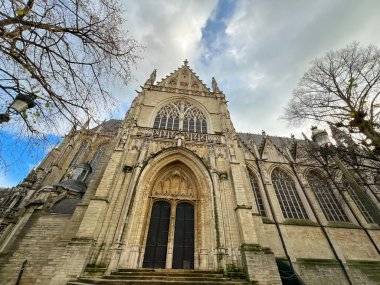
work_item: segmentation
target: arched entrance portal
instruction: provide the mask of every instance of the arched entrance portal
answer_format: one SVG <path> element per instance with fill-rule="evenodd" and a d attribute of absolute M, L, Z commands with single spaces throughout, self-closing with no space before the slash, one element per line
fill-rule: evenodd
<path fill-rule="evenodd" d="M 194 207 L 197 203 L 198 198 L 197 187 L 195 183 L 196 178 L 190 169 L 182 163 L 177 161 L 168 165 L 161 170 L 158 175 L 158 179 L 154 181 L 150 196 L 151 204 L 150 218 L 147 224 L 144 258 L 143 259 L 143 268 L 161 268 L 194 269 L 194 244 L 195 224 Z"/>
<path fill-rule="evenodd" d="M 145 167 L 137 183 L 134 201 L 126 227 L 126 235 L 122 238 L 126 245 L 120 257 L 119 268 L 154 268 L 207 270 L 216 268 L 216 260 L 213 250 L 216 246 L 215 223 L 213 209 L 212 189 L 213 185 L 210 174 L 199 159 L 191 152 L 185 149 L 176 148 L 165 151 L 151 160 Z"/>

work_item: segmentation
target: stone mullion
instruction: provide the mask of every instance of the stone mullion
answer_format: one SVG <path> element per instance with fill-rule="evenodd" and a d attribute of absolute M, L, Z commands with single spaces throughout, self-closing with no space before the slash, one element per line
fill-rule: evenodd
<path fill-rule="evenodd" d="M 171 269 L 172 267 L 173 256 L 174 244 L 175 224 L 176 218 L 176 205 L 178 205 L 174 202 L 171 203 L 170 220 L 168 236 L 167 250 L 166 261 L 166 267 L 167 269 Z"/>

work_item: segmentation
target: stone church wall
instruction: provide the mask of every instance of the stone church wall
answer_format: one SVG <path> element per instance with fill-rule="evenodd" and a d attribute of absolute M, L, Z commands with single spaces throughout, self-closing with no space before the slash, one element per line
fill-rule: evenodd
<path fill-rule="evenodd" d="M 56 264 L 64 254 L 66 244 L 75 230 L 73 227 L 70 232 L 66 227 L 70 220 L 71 215 L 59 215 L 47 214 L 40 210 L 35 210 L 29 220 L 13 243 L 7 254 L 1 257 L 0 262 L 0 284 L 4 285 L 9 284 L 15 284 L 19 271 L 24 260 L 28 261 L 27 265 L 22 278 L 22 284 L 48 284 L 56 269 L 55 266 Z"/>

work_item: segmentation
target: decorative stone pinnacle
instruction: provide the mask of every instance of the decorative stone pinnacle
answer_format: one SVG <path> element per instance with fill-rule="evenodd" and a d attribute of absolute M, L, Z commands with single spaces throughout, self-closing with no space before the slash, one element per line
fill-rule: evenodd
<path fill-rule="evenodd" d="M 188 66 L 188 62 L 189 63 L 187 59 L 186 58 L 183 62 L 185 66 Z"/>

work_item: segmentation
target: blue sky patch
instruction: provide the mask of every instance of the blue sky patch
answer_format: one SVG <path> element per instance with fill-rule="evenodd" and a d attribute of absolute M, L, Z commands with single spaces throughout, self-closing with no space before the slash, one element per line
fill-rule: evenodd
<path fill-rule="evenodd" d="M 30 170 L 37 166 L 50 150 L 60 142 L 62 138 L 52 135 L 48 135 L 46 142 L 40 139 L 32 136 L 30 137 L 17 137 L 17 135 L 4 131 L 0 131 L 0 187 L 4 187 L 15 186 L 28 174 Z"/>
<path fill-rule="evenodd" d="M 223 52 L 226 48 L 227 45 L 225 29 L 226 30 L 228 20 L 233 16 L 236 4 L 236 1 L 232 0 L 219 0 L 216 9 L 212 15 L 208 19 L 206 25 L 202 30 L 202 38 L 201 42 L 204 49 L 202 53 L 201 60 L 205 63 L 211 60 L 213 56 Z"/>

